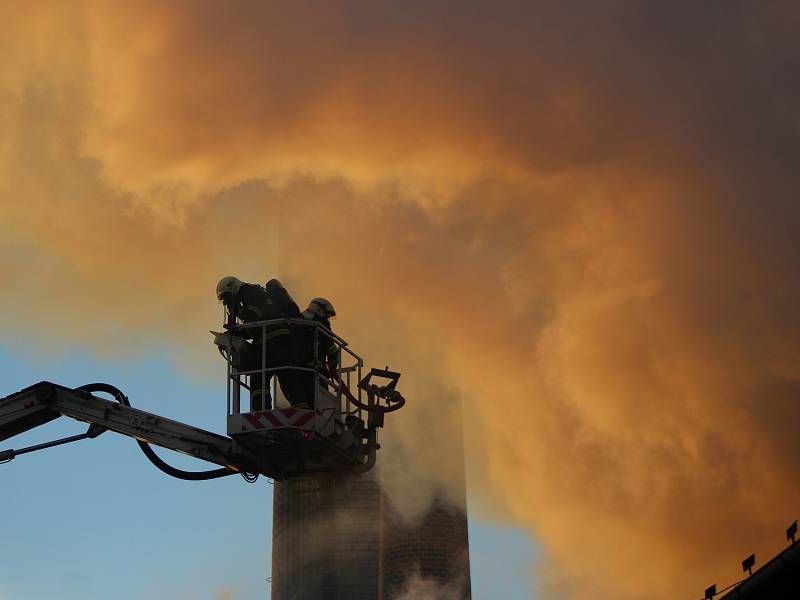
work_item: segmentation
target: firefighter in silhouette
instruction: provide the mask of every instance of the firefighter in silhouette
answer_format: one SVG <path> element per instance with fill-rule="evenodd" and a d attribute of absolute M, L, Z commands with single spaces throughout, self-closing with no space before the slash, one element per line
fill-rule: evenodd
<path fill-rule="evenodd" d="M 303 366 L 314 368 L 318 373 L 326 376 L 329 380 L 334 382 L 338 380 L 339 350 L 331 335 L 323 329 L 315 327 L 303 327 L 305 331 L 300 343 Z M 335 309 L 330 301 L 324 298 L 319 297 L 311 300 L 308 307 L 302 314 L 304 318 L 322 325 L 328 330 L 332 332 L 331 321 L 336 315 Z M 312 407 L 315 396 L 317 381 L 317 376 L 310 378 L 306 376 L 303 380 L 302 391 L 303 396 L 309 399 L 307 401 Z M 315 335 L 317 340 L 315 354 Z"/>
<path fill-rule="evenodd" d="M 237 319 L 244 324 L 283 318 L 299 318 L 301 314 L 298 307 L 285 288 L 277 279 L 270 279 L 263 288 L 256 284 L 245 283 L 234 277 L 228 276 L 220 280 L 217 286 L 217 299 L 224 303 L 228 311 L 228 321 L 225 328 L 253 341 L 242 355 L 240 370 L 260 370 L 250 375 L 251 400 L 251 411 L 271 409 L 270 380 L 274 372 L 261 372 L 263 358 L 266 368 L 285 367 L 296 363 L 296 352 L 292 337 L 292 332 L 284 322 L 248 328 L 237 327 Z M 276 372 L 284 394 L 291 403 L 299 391 L 298 378 L 294 373 L 284 369 Z"/>

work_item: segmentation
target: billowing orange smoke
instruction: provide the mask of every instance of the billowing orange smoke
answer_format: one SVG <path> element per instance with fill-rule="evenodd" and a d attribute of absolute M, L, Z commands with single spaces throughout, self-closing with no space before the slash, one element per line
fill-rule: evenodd
<path fill-rule="evenodd" d="M 258 6 L 248 2 L 170 4 L 145 1 L 0 8 L 4 29 L 0 37 L 0 273 L 7 284 L 0 319 L 8 332 L 44 335 L 51 343 L 82 342 L 119 353 L 144 345 L 155 322 L 194 361 L 211 360 L 205 332 L 219 317 L 211 290 L 222 274 L 260 281 L 278 273 L 300 302 L 318 294 L 333 299 L 342 318 L 336 325 L 365 356 L 383 357 L 402 371 L 410 407 L 394 428 L 399 448 L 432 484 L 447 487 L 446 466 L 423 463 L 448 437 L 420 438 L 417 419 L 434 415 L 454 423 L 453 405 L 463 401 L 471 491 L 485 515 L 527 527 L 546 546 L 548 559 L 536 568 L 544 591 L 580 599 L 694 596 L 754 548 L 769 554 L 800 503 L 795 426 L 800 415 L 800 334 L 796 195 L 798 10 L 787 2 L 685 8 L 632 1 L 599 8 L 551 3 L 392 3 Z"/>

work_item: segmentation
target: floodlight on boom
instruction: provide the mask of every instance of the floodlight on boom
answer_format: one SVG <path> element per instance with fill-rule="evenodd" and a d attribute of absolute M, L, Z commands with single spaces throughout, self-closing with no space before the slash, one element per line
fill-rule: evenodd
<path fill-rule="evenodd" d="M 742 566 L 743 572 L 747 572 L 749 576 L 752 575 L 752 569 L 755 564 L 755 554 L 752 554 L 742 561 Z"/>
<path fill-rule="evenodd" d="M 794 543 L 796 540 L 796 536 L 798 529 L 798 521 L 796 520 L 786 529 L 786 537 L 787 541 Z"/>

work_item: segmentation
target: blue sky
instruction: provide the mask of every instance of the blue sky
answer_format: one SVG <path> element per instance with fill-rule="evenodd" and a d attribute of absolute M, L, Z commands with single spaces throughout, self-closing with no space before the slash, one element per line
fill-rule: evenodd
<path fill-rule="evenodd" d="M 98 438 L 22 456 L 0 467 L 0 506 L 4 522 L 0 545 L 0 600 L 106 600 L 113 589 L 114 597 L 123 600 L 233 599 L 245 600 L 269 598 L 267 579 L 270 575 L 271 485 L 262 477 L 252 486 L 236 476 L 208 482 L 185 482 L 168 477 L 150 465 L 132 440 L 107 432 Z M 224 431 L 225 401 L 222 364 L 218 378 L 190 373 L 177 367 L 161 352 L 105 361 L 84 348 L 72 348 L 65 353 L 37 356 L 27 347 L 19 349 L 0 345 L 0 395 L 5 396 L 44 378 L 71 387 L 94 381 L 106 381 L 124 389 L 135 406 L 211 430 Z M 476 598 L 524 599 L 531 597 L 527 585 L 536 547 L 525 532 L 470 520 L 472 587 Z M 0 449 L 16 448 L 84 431 L 84 424 L 64 418 L 0 444 Z M 175 453 L 161 452 L 172 463 L 190 469 L 205 466 Z"/>

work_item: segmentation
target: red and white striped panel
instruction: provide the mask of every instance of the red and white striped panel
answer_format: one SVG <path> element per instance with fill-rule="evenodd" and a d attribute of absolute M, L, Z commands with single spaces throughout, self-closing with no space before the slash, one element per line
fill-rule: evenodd
<path fill-rule="evenodd" d="M 253 431 L 266 431 L 278 428 L 284 428 L 288 427 L 310 431 L 314 430 L 316 412 L 312 410 L 300 410 L 292 408 L 285 408 L 266 411 L 243 413 L 229 417 L 229 434 Z"/>

